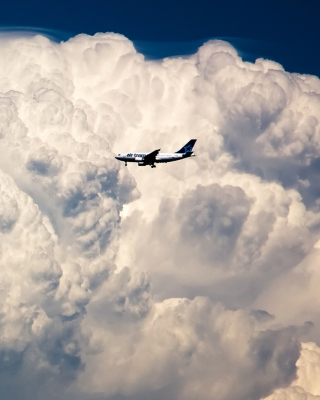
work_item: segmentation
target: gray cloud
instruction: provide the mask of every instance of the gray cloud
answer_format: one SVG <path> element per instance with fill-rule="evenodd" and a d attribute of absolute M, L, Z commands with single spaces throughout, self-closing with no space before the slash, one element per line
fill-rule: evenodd
<path fill-rule="evenodd" d="M 181 238 L 193 252 L 200 242 L 201 247 L 199 253 L 204 255 L 212 262 L 226 261 L 227 257 L 232 253 L 241 231 L 242 226 L 248 216 L 250 208 L 249 201 L 246 197 L 244 192 L 238 187 L 228 186 L 222 188 L 217 185 L 202 187 L 198 186 L 193 193 L 187 194 L 179 205 L 176 218 L 180 223 L 180 232 Z"/>

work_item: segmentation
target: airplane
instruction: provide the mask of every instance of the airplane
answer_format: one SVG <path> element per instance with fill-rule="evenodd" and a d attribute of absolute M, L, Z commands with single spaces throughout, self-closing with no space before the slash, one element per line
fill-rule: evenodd
<path fill-rule="evenodd" d="M 159 153 L 160 149 L 155 150 L 150 153 L 125 153 L 119 154 L 115 157 L 117 160 L 124 161 L 126 167 L 128 162 L 136 162 L 140 166 L 144 166 L 149 165 L 153 168 L 155 168 L 155 163 L 164 163 L 171 162 L 194 156 L 192 149 L 197 139 L 191 139 L 188 143 L 181 148 L 181 149 L 174 153 Z"/>

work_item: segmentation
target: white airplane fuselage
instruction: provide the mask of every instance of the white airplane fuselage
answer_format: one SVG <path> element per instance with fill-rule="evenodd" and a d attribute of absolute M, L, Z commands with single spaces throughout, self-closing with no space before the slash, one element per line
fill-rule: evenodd
<path fill-rule="evenodd" d="M 188 143 L 181 148 L 181 149 L 174 153 L 159 153 L 160 149 L 155 150 L 149 153 L 141 153 L 137 152 L 133 153 L 125 153 L 119 154 L 115 157 L 117 160 L 125 162 L 126 166 L 128 162 L 133 163 L 138 163 L 139 166 L 144 166 L 149 165 L 153 168 L 155 167 L 154 163 L 166 163 L 180 160 L 194 156 L 192 149 L 197 139 L 191 139 Z"/>
<path fill-rule="evenodd" d="M 194 156 L 194 154 L 189 154 L 165 153 L 159 153 L 155 158 L 155 163 L 165 163 L 180 160 L 184 158 L 187 158 L 191 156 Z M 143 160 L 144 158 L 148 153 L 122 153 L 124 154 L 119 154 L 115 158 L 121 161 L 128 162 L 138 163 L 138 165 L 146 165 Z"/>

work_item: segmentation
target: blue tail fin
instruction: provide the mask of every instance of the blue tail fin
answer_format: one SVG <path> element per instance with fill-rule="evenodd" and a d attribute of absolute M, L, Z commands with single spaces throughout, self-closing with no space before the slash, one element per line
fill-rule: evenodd
<path fill-rule="evenodd" d="M 193 147 L 197 139 L 192 139 L 178 151 L 175 153 L 188 153 L 192 152 Z"/>

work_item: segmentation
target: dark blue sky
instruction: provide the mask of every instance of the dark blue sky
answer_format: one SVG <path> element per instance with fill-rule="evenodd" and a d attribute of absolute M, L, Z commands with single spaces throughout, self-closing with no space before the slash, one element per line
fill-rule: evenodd
<path fill-rule="evenodd" d="M 137 47 L 149 57 L 160 57 L 194 52 L 201 43 L 209 38 L 228 38 L 250 61 L 259 56 L 273 59 L 281 63 L 288 71 L 320 75 L 320 0 L 269 0 L 261 2 L 257 0 L 238 1 L 234 0 L 197 0 L 192 2 L 172 0 L 157 1 L 147 0 L 111 0 L 13 0 L 1 4 L 0 24 L 4 27 L 16 26 L 34 27 L 58 30 L 63 32 L 60 37 L 64 39 L 79 33 L 95 34 L 93 33 L 111 31 L 123 34 L 137 43 Z"/>

